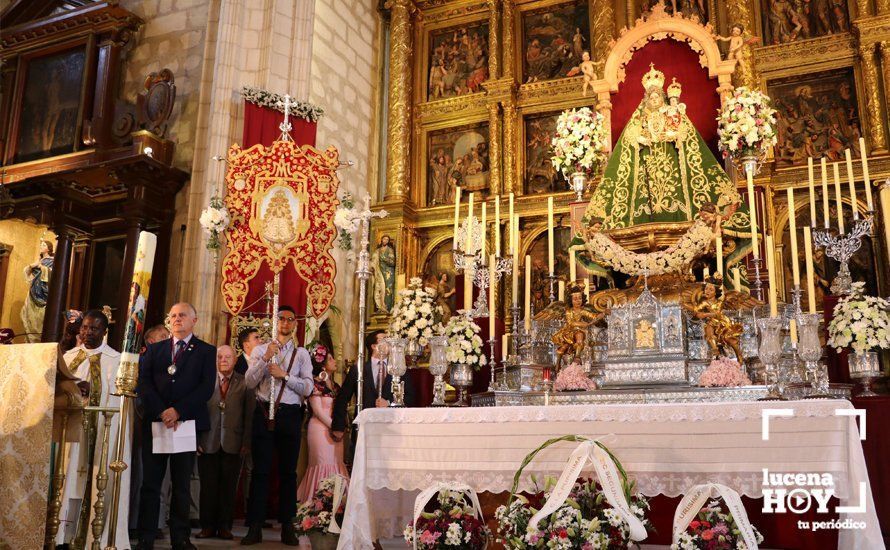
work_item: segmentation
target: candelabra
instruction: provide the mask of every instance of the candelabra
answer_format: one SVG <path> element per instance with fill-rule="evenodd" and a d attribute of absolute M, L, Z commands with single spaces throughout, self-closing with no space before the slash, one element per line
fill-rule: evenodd
<path fill-rule="evenodd" d="M 870 234 L 873 224 L 873 217 L 871 213 L 867 213 L 864 218 L 853 221 L 852 226 L 848 232 L 835 235 L 830 230 L 814 231 L 813 236 L 813 241 L 816 246 L 824 247 L 827 256 L 840 262 L 840 268 L 830 287 L 831 292 L 836 295 L 847 295 L 852 289 L 852 278 L 849 269 L 849 261 L 861 245 L 861 238 L 865 235 Z"/>
<path fill-rule="evenodd" d="M 496 344 L 496 340 L 492 334 L 491 337 L 488 341 L 489 349 L 490 380 L 488 390 L 490 392 L 497 390 L 496 383 L 496 376 L 495 378 L 497 364 L 496 357 L 496 352 L 495 348 Z"/>
<path fill-rule="evenodd" d="M 788 325 L 790 331 L 790 324 L 793 320 L 796 324 L 798 341 L 800 336 L 800 328 L 797 322 L 802 313 L 801 306 L 801 289 L 799 285 L 795 285 L 791 291 L 792 299 L 790 303 L 786 304 L 783 310 L 784 323 Z M 797 341 L 792 338 L 791 343 L 792 364 L 791 367 L 791 374 L 787 382 L 794 383 L 804 381 L 799 370 L 800 360 Z"/>
<path fill-rule="evenodd" d="M 754 298 L 762 302 L 763 300 L 763 289 L 761 279 L 761 272 L 762 260 L 759 256 L 751 259 L 751 262 L 754 272 L 753 280 L 751 286 Z"/>
<path fill-rule="evenodd" d="M 512 273 L 513 265 L 513 259 L 511 255 L 495 257 L 495 281 L 490 280 L 492 275 L 485 263 L 484 251 L 485 229 L 477 218 L 473 216 L 466 219 L 459 227 L 454 239 L 453 261 L 456 271 L 462 271 L 471 270 L 473 283 L 479 290 L 470 315 L 476 317 L 485 317 L 489 315 L 487 299 L 487 289 L 506 274 Z M 469 250 L 465 244 L 469 242 Z M 461 249 L 460 243 L 465 243 Z"/>

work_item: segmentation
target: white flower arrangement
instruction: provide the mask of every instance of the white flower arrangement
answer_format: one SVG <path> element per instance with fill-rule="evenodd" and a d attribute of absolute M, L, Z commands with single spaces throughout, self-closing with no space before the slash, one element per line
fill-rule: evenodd
<path fill-rule="evenodd" d="M 241 95 L 244 100 L 257 105 L 282 112 L 284 112 L 283 106 L 279 105 L 279 102 L 284 103 L 284 97 L 279 94 L 251 86 L 243 86 L 240 91 Z M 310 103 L 296 100 L 292 98 L 290 100 L 289 115 L 301 118 L 311 122 L 317 122 L 320 117 L 324 115 L 323 109 Z"/>
<path fill-rule="evenodd" d="M 484 354 L 480 327 L 467 315 L 453 315 L 445 327 L 445 335 L 448 339 L 446 354 L 446 360 L 453 364 L 466 364 L 477 370 L 488 363 Z"/>
<path fill-rule="evenodd" d="M 629 251 L 613 240 L 608 235 L 599 232 L 590 234 L 585 246 L 594 260 L 605 267 L 611 267 L 616 271 L 630 275 L 656 275 L 680 271 L 692 263 L 694 259 L 705 251 L 714 237 L 712 229 L 699 218 L 675 244 L 663 250 L 644 254 Z"/>
<path fill-rule="evenodd" d="M 335 213 L 334 220 L 334 224 L 338 231 L 337 239 L 339 248 L 345 251 L 351 251 L 353 247 L 353 242 L 352 235 L 359 227 L 361 221 L 357 214 L 354 198 L 350 192 L 344 192 L 340 199 L 340 204 Z"/>
<path fill-rule="evenodd" d="M 398 294 L 398 299 L 392 311 L 392 318 L 388 332 L 394 336 L 417 341 L 421 347 L 426 346 L 432 337 L 441 334 L 442 330 L 441 319 L 444 313 L 441 306 L 436 303 L 436 290 L 424 286 L 421 279 L 415 277 L 410 280 L 407 288 L 400 290 Z"/>
<path fill-rule="evenodd" d="M 865 282 L 855 282 L 851 294 L 839 301 L 834 311 L 834 316 L 828 327 L 828 344 L 837 349 L 851 347 L 855 353 L 862 353 L 874 349 L 890 349 L 890 302 L 884 298 L 864 295 Z"/>
<path fill-rule="evenodd" d="M 210 200 L 209 206 L 203 210 L 199 220 L 200 224 L 208 236 L 206 247 L 208 250 L 217 251 L 222 247 L 219 238 L 220 234 L 226 230 L 230 222 L 230 216 L 221 198 L 217 196 L 213 196 Z"/>
<path fill-rule="evenodd" d="M 746 156 L 762 157 L 777 141 L 777 132 L 776 111 L 772 108 L 770 98 L 761 92 L 743 87 L 734 89 L 733 95 L 726 100 L 717 119 L 718 123 L 719 148 L 723 153 L 724 158 L 730 157 L 737 161 Z"/>
<path fill-rule="evenodd" d="M 609 138 L 606 131 L 603 115 L 587 107 L 563 111 L 558 118 L 556 125 L 556 134 L 551 141 L 552 153 L 551 164 L 566 177 L 575 172 L 592 173 L 605 156 Z"/>

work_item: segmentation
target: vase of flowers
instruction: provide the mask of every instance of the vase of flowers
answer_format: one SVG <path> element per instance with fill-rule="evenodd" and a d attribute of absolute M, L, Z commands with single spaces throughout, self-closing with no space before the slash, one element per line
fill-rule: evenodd
<path fill-rule="evenodd" d="M 770 98 L 758 90 L 752 90 L 746 87 L 734 88 L 733 94 L 725 101 L 718 117 L 718 146 L 724 158 L 732 158 L 735 163 L 753 174 L 770 147 L 774 146 L 777 140 L 776 121 L 776 111 L 772 108 Z"/>
<path fill-rule="evenodd" d="M 440 333 L 442 329 L 441 321 L 443 314 L 442 308 L 435 300 L 436 294 L 435 290 L 424 285 L 421 279 L 415 277 L 410 280 L 407 287 L 399 291 L 397 301 L 392 312 L 392 318 L 389 328 L 389 333 L 394 336 L 404 338 L 409 342 L 414 341 L 422 348 L 427 346 L 430 338 Z"/>
<path fill-rule="evenodd" d="M 481 513 L 469 501 L 463 492 L 449 490 L 439 490 L 437 497 L 437 505 L 432 512 L 422 512 L 415 522 L 407 526 L 402 534 L 408 544 L 419 550 L 479 549 L 483 550 L 487 548 L 492 535 L 490 530 L 481 518 Z"/>
<path fill-rule="evenodd" d="M 871 379 L 880 376 L 880 367 L 877 355 L 874 350 L 890 348 L 890 301 L 880 297 L 868 296 L 864 294 L 865 282 L 854 282 L 850 294 L 841 299 L 835 308 L 833 318 L 828 327 L 828 344 L 836 349 L 851 347 L 853 352 L 849 358 L 850 378 L 862 378 L 865 391 L 859 395 L 868 396 L 876 395 L 870 390 Z"/>
<path fill-rule="evenodd" d="M 230 222 L 230 217 L 222 199 L 218 196 L 213 196 L 210 200 L 209 206 L 202 211 L 199 221 L 201 225 L 208 237 L 206 244 L 206 248 L 216 256 L 221 248 L 220 235 L 227 229 Z"/>
<path fill-rule="evenodd" d="M 340 525 L 342 525 L 346 502 L 345 492 L 349 482 L 342 476 L 334 475 L 320 481 L 317 489 L 311 500 L 300 505 L 296 513 L 294 521 L 296 534 L 300 536 L 306 536 L 310 539 L 313 549 L 336 549 L 339 537 Z"/>
<path fill-rule="evenodd" d="M 690 522 L 685 531 L 681 532 L 676 540 L 671 546 L 671 550 L 747 550 L 748 546 L 744 542 L 740 529 L 731 513 L 724 511 L 718 500 L 710 500 L 700 511 L 694 520 Z M 748 524 L 758 544 L 764 541 L 764 536 L 752 525 Z"/>
<path fill-rule="evenodd" d="M 483 342 L 480 334 L 481 330 L 467 311 L 462 311 L 460 315 L 452 316 L 445 327 L 444 334 L 447 339 L 446 359 L 451 365 L 450 383 L 460 390 L 456 406 L 466 406 L 465 397 L 466 389 L 472 385 L 473 374 L 486 364 L 487 360 L 483 352 Z"/>
<path fill-rule="evenodd" d="M 556 125 L 556 134 L 551 141 L 552 154 L 551 164 L 569 180 L 580 201 L 588 179 L 598 168 L 605 156 L 609 141 L 603 115 L 587 107 L 567 110 L 559 115 Z"/>

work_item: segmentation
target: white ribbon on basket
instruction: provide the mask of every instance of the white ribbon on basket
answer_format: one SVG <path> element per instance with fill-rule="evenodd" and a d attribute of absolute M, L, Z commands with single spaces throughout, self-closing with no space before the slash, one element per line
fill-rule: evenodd
<path fill-rule="evenodd" d="M 739 494 L 734 490 L 722 484 L 710 483 L 695 486 L 688 490 L 676 509 L 674 517 L 672 543 L 677 544 L 681 535 L 696 517 L 701 509 L 709 501 L 714 490 L 721 496 L 733 518 L 740 532 L 748 550 L 758 550 L 757 539 Z"/>
<path fill-rule="evenodd" d="M 617 468 L 610 455 L 594 441 L 583 441 L 573 452 L 549 497 L 542 507 L 529 521 L 528 529 L 536 529 L 540 520 L 556 511 L 566 500 L 587 461 L 592 462 L 606 500 L 629 526 L 630 540 L 639 541 L 647 538 L 647 532 L 641 520 L 632 512 L 625 496 Z"/>
<path fill-rule="evenodd" d="M 327 528 L 327 532 L 337 534 L 341 532 L 341 529 L 336 520 L 336 513 L 339 508 L 340 504 L 348 486 L 346 478 L 340 474 L 334 474 L 333 500 L 332 505 L 331 519 Z"/>
<path fill-rule="evenodd" d="M 413 516 L 412 526 L 416 531 L 416 524 L 428 502 L 440 491 L 455 491 L 467 495 L 470 501 L 474 513 L 480 520 L 484 520 L 476 491 L 466 484 L 459 482 L 445 482 L 441 481 L 424 490 L 419 493 L 415 500 Z M 416 550 L 417 546 L 417 534 L 415 530 L 415 535 L 413 538 L 413 547 Z"/>

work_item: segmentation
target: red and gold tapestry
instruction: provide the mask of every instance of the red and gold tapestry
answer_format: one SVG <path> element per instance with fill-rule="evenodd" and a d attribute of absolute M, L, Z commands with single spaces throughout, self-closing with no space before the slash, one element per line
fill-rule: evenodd
<path fill-rule="evenodd" d="M 292 270 L 305 282 L 310 314 L 318 318 L 326 311 L 334 297 L 336 266 L 330 251 L 336 235 L 333 219 L 337 204 L 339 152 L 331 146 L 323 152 L 309 145 L 299 146 L 290 141 L 278 140 L 268 147 L 258 144 L 244 150 L 237 143 L 229 149 L 225 202 L 232 221 L 225 233 L 228 251 L 222 262 L 222 294 L 230 314 L 238 315 L 244 307 L 250 284 L 264 265 L 273 273 L 282 273 L 286 269 Z"/>

